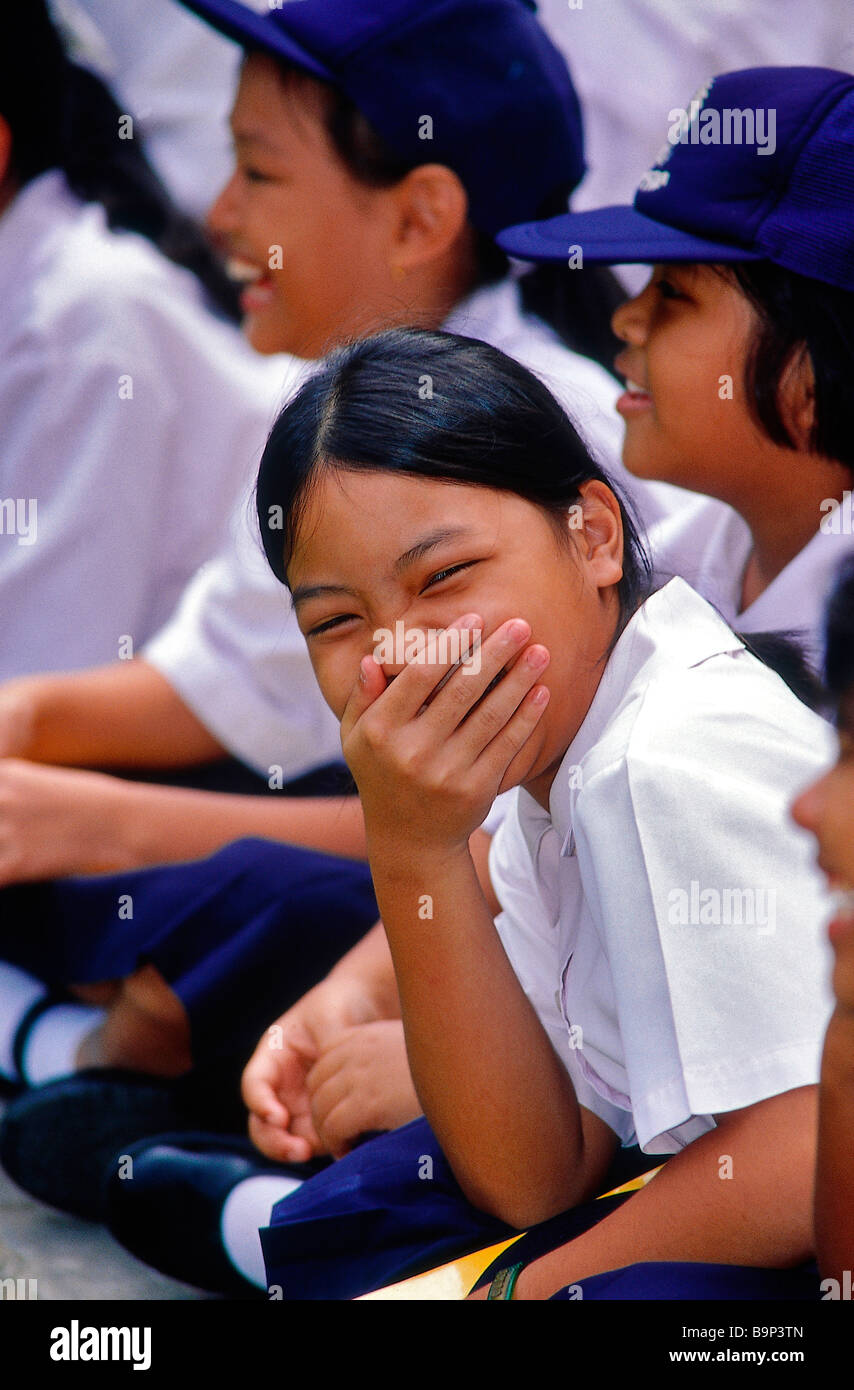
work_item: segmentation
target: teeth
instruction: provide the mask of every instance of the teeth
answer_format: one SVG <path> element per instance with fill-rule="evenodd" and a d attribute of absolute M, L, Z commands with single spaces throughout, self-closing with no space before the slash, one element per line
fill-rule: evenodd
<path fill-rule="evenodd" d="M 831 894 L 832 909 L 834 917 L 842 917 L 854 920 L 854 888 L 835 889 Z"/>
<path fill-rule="evenodd" d="M 255 265 L 239 257 L 229 257 L 226 263 L 226 272 L 231 279 L 246 283 L 250 283 L 260 278 L 263 272 Z"/>
<path fill-rule="evenodd" d="M 641 394 L 645 395 L 648 394 L 644 388 L 627 378 L 626 382 L 628 391 L 633 394 Z"/>

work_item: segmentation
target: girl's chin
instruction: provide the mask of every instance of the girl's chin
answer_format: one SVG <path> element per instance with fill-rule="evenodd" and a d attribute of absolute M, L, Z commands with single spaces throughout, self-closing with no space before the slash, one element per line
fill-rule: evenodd
<path fill-rule="evenodd" d="M 241 322 L 241 332 L 251 347 L 259 353 L 266 355 L 288 353 L 297 356 L 306 356 L 296 347 L 294 325 L 287 320 L 278 304 L 272 303 L 266 307 L 244 312 Z"/>

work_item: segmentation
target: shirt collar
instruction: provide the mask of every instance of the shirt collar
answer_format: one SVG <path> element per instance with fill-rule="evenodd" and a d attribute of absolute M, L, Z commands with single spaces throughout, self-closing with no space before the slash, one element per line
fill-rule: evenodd
<path fill-rule="evenodd" d="M 503 336 L 517 332 L 520 309 L 518 286 L 511 276 L 507 276 L 499 282 L 478 288 L 454 306 L 442 325 L 443 331 L 481 339 L 499 347 Z"/>
<path fill-rule="evenodd" d="M 550 823 L 557 832 L 564 852 L 571 848 L 572 808 L 575 798 L 570 789 L 576 785 L 571 773 L 602 737 L 604 731 L 636 685 L 646 686 L 661 669 L 689 669 L 716 655 L 743 649 L 743 643 L 711 606 L 680 578 L 675 578 L 651 595 L 632 617 L 614 647 L 585 718 L 563 758 L 551 787 L 548 812 L 523 788 L 519 789 L 519 816 L 529 844 L 536 840 Z"/>

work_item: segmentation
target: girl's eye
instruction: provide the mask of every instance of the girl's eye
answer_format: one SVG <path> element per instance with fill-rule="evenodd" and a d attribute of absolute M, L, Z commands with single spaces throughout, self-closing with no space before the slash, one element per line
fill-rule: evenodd
<path fill-rule="evenodd" d="M 315 637 L 340 626 L 342 624 L 351 621 L 354 615 L 341 615 L 320 624 L 316 627 L 309 630 L 306 634 L 307 638 Z"/>
<path fill-rule="evenodd" d="M 442 581 L 453 574 L 458 573 L 471 567 L 476 562 L 472 561 L 459 564 L 440 571 L 433 575 L 428 581 L 424 588 L 428 588 Z"/>
<path fill-rule="evenodd" d="M 663 299 L 670 300 L 677 300 L 684 297 L 672 282 L 664 277 L 654 282 L 657 290 Z"/>
<path fill-rule="evenodd" d="M 245 166 L 242 170 L 243 177 L 249 182 L 254 183 L 262 183 L 270 181 L 270 176 L 269 176 L 254 168 Z"/>

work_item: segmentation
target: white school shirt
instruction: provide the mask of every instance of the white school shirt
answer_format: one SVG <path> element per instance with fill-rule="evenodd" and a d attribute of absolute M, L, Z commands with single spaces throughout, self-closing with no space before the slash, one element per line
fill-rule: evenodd
<path fill-rule="evenodd" d="M 287 779 L 341 757 L 339 724 L 321 697 L 288 594 L 269 569 L 261 547 L 250 499 L 237 509 L 232 545 L 202 572 L 188 589 L 170 623 L 150 642 L 142 655 L 167 678 L 186 704 L 229 751 L 265 775 L 279 768 Z M 633 497 L 647 525 L 684 505 L 691 495 L 665 484 L 640 484 L 627 473 L 620 460 L 623 425 L 613 408 L 619 385 L 597 364 L 567 348 L 543 321 L 522 312 L 517 285 L 510 279 L 476 292 L 451 312 L 444 329 L 483 339 L 524 364 L 542 378 L 569 410 L 593 452 Z"/>
<path fill-rule="evenodd" d="M 798 641 L 811 665 L 818 670 L 822 662 L 824 606 L 840 561 L 854 551 L 854 494 L 848 492 L 840 506 L 828 505 L 817 519 L 817 530 L 810 541 L 751 605 L 739 612 L 743 576 L 753 545 L 751 533 L 744 519 L 726 504 L 710 498 L 686 495 L 686 503 L 652 525 L 647 539 L 659 580 L 678 574 L 708 599 L 739 633 L 788 632 Z"/>
<path fill-rule="evenodd" d="M 495 923 L 514 970 L 575 1086 L 580 1102 L 606 1121 L 624 1145 L 636 1142 L 648 1153 L 673 1153 L 715 1125 L 712 1117 L 818 1080 L 822 1041 L 832 1002 L 823 922 L 828 914 L 809 836 L 792 825 L 787 810 L 794 795 L 828 765 L 834 742 L 828 726 L 794 697 L 777 676 L 748 653 L 714 611 L 679 578 L 650 597 L 624 630 L 606 666 L 591 706 L 554 779 L 548 812 L 521 788 L 490 848 L 490 875 L 503 910 Z"/>
<path fill-rule="evenodd" d="M 147 155 L 179 207 L 201 220 L 235 167 L 227 119 L 235 97 L 243 54 L 240 48 L 173 0 L 146 0 L 144 5 L 121 0 L 50 0 L 50 8 L 72 34 L 72 57 L 99 72 L 124 112 L 131 114 Z"/>
<path fill-rule="evenodd" d="M 272 378 L 278 367 L 252 354 L 235 328 L 217 319 L 206 308 L 194 277 L 171 265 L 142 237 L 109 232 L 101 205 L 83 203 L 70 192 L 62 174 L 51 170 L 25 186 L 0 218 L 0 679 L 31 672 L 83 668 L 117 659 L 122 637 L 138 648 L 161 627 L 197 568 L 223 545 L 235 499 L 256 467 L 277 402 Z"/>

